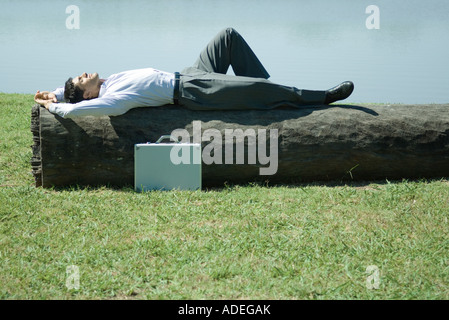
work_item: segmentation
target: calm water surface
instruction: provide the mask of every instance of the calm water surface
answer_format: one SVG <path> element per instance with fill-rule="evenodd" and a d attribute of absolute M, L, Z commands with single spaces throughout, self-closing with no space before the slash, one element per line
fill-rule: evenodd
<path fill-rule="evenodd" d="M 94 1 L 78 0 L 64 1 L 50 0 L 36 1 L 0 0 L 0 92 L 33 93 L 37 90 L 51 90 L 63 84 L 67 78 L 85 72 L 98 72 L 102 78 L 117 72 L 136 68 L 151 67 L 173 72 L 193 64 L 200 51 L 215 34 L 225 27 L 234 26 L 246 39 L 272 76 L 271 81 L 308 89 L 326 89 L 346 80 L 353 80 L 357 86 L 354 94 L 346 101 L 358 103 L 378 102 L 385 103 L 449 103 L 449 0 L 369 0 L 327 0 L 247 0 L 243 1 L 169 0 L 154 1 L 132 0 L 125 1 L 101 0 Z M 66 7 L 73 4 L 80 9 L 80 28 L 71 30 L 66 28 Z M 369 5 L 376 5 L 380 11 L 379 29 L 368 29 L 365 22 L 371 14 L 364 12 Z"/>

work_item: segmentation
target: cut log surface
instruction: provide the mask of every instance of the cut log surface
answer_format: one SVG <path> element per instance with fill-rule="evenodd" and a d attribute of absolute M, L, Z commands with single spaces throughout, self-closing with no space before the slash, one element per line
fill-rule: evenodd
<path fill-rule="evenodd" d="M 123 115 L 115 117 L 84 117 L 73 119 L 64 119 L 49 112 L 38 105 L 32 106 L 31 129 L 33 136 L 33 155 L 31 163 L 36 186 L 50 187 L 54 186 L 85 185 L 133 186 L 134 180 L 134 145 L 138 143 L 155 142 L 160 136 L 169 134 L 176 129 L 187 129 L 193 142 L 193 127 L 195 121 L 200 121 L 202 134 L 207 129 L 219 130 L 222 137 L 223 164 L 202 164 L 203 187 L 221 185 L 225 183 L 243 183 L 268 180 L 275 183 L 284 183 L 331 180 L 359 180 L 437 178 L 449 176 L 449 105 L 337 105 L 306 107 L 302 109 L 278 109 L 267 111 L 192 111 L 178 106 L 150 107 L 134 109 Z M 260 169 L 269 165 L 258 160 L 252 164 L 248 163 L 248 139 L 246 139 L 244 164 L 235 164 L 235 154 L 233 164 L 225 164 L 226 142 L 226 129 L 252 129 L 257 133 L 266 128 L 266 138 L 269 143 L 269 131 L 277 129 L 277 169 L 274 175 L 260 175 Z M 203 151 L 210 143 L 210 139 L 202 142 Z M 238 141 L 233 141 L 234 152 Z"/>

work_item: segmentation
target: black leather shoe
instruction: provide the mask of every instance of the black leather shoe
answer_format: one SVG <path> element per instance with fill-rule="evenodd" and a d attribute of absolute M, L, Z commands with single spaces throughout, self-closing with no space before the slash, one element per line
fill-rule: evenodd
<path fill-rule="evenodd" d="M 346 81 L 326 91 L 326 95 L 325 104 L 329 104 L 339 100 L 342 100 L 348 98 L 352 93 L 354 89 L 354 83 L 350 81 Z"/>

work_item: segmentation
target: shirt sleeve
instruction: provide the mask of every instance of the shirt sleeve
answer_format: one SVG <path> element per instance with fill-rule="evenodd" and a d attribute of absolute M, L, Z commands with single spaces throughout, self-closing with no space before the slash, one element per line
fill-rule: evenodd
<path fill-rule="evenodd" d="M 52 93 L 54 93 L 55 94 L 57 99 L 59 102 L 64 101 L 64 87 L 59 87 L 55 89 Z"/>
<path fill-rule="evenodd" d="M 64 118 L 74 118 L 84 116 L 117 116 L 125 113 L 132 108 L 137 107 L 136 103 L 130 100 L 121 99 L 119 96 L 115 97 L 110 97 L 109 97 L 90 99 L 92 100 L 85 100 L 75 104 L 65 103 L 52 103 L 49 108 L 50 112 L 58 115 Z"/>

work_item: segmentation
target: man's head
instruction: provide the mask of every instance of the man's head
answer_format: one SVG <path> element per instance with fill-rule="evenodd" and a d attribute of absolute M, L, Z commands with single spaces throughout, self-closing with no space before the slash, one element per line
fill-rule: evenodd
<path fill-rule="evenodd" d="M 76 103 L 85 100 L 96 98 L 99 96 L 100 87 L 102 82 L 99 78 L 98 73 L 88 74 L 83 72 L 83 74 L 74 78 L 70 78 L 66 81 L 65 85 L 64 98 L 66 102 L 71 103 Z"/>

